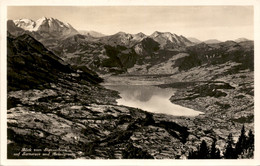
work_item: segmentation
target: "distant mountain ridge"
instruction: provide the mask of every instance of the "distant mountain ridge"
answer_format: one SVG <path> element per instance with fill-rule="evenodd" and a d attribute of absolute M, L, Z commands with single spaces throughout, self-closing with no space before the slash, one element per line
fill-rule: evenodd
<path fill-rule="evenodd" d="M 119 32 L 113 35 L 103 37 L 99 40 L 103 43 L 114 46 L 119 45 L 125 46 L 127 47 L 131 47 L 137 44 L 146 38 L 150 38 L 159 44 L 161 49 L 177 49 L 192 45 L 193 43 L 183 36 L 181 35 L 179 36 L 173 33 L 167 32 L 161 32 L 155 31 L 154 33 L 149 36 L 144 34 L 145 33 L 140 32 L 136 34 L 131 34 L 123 32 Z"/>
<path fill-rule="evenodd" d="M 87 35 L 97 38 L 104 38 L 100 41 L 110 44 L 121 44 L 125 45 L 130 44 L 136 44 L 135 41 L 139 42 L 146 37 L 149 37 L 159 43 L 161 47 L 168 47 L 166 48 L 174 47 L 174 48 L 178 47 L 189 46 L 195 43 L 196 44 L 203 42 L 209 44 L 219 43 L 222 42 L 217 39 L 210 39 L 203 41 L 197 39 L 193 37 L 185 37 L 181 35 L 179 36 L 173 33 L 169 32 L 162 32 L 156 31 L 152 34 L 150 36 L 140 32 L 136 34 L 131 34 L 124 32 L 119 32 L 115 34 L 111 35 L 105 35 L 99 32 L 91 30 L 76 30 L 73 26 L 68 23 L 65 23 L 55 18 L 49 17 L 42 17 L 35 21 L 31 19 L 25 18 L 14 20 L 7 20 L 7 28 L 10 33 L 15 36 L 21 35 L 21 34 L 25 33 L 29 34 L 38 40 L 49 38 L 49 39 L 58 38 L 64 38 L 78 34 Z M 239 38 L 235 40 L 235 42 L 248 41 L 248 39 L 244 38 Z"/>
<path fill-rule="evenodd" d="M 98 38 L 103 37 L 108 35 L 105 35 L 99 32 L 90 30 L 91 31 L 83 30 L 79 30 L 78 32 L 83 35 L 89 35 L 93 37 L 94 37 Z"/>
<path fill-rule="evenodd" d="M 213 44 L 220 43 L 223 42 L 217 39 L 210 39 L 203 41 L 200 40 L 196 38 L 192 37 L 187 37 L 187 39 L 196 44 L 202 43 L 203 42 L 207 44 Z M 241 37 L 242 38 L 240 38 L 233 40 L 225 40 L 228 41 L 233 41 L 239 43 L 239 42 L 250 41 L 249 39 Z"/>
<path fill-rule="evenodd" d="M 8 20 L 7 25 L 10 35 L 18 36 L 22 34 L 27 34 L 33 37 L 67 63 L 76 66 L 84 66 L 101 74 L 139 73 L 140 74 L 160 74 L 160 72 L 164 74 L 170 74 L 189 69 L 204 64 L 225 63 L 225 60 L 221 60 L 222 54 L 218 55 L 220 52 L 226 55 L 226 60 L 236 61 L 236 59 L 242 59 L 248 62 L 245 66 L 252 64 L 251 60 L 253 42 L 249 42 L 243 38 L 238 42 L 230 41 L 222 42 L 216 39 L 212 39 L 202 42 L 195 38 L 189 38 L 169 32 L 162 32 L 156 31 L 149 36 L 141 32 L 134 34 L 123 32 L 119 32 L 115 34 L 106 36 L 98 32 L 92 31 L 76 31 L 70 24 L 64 23 L 56 19 L 44 17 L 36 21 L 28 19 L 13 20 Z M 234 58 L 236 54 L 241 54 L 245 53 L 244 57 Z M 239 63 L 244 62 L 239 60 Z"/>
<path fill-rule="evenodd" d="M 203 42 L 198 39 L 193 37 L 188 37 L 187 39 L 194 43 L 200 43 Z"/>
<path fill-rule="evenodd" d="M 210 40 L 202 41 L 207 44 L 213 44 L 219 43 L 223 42 L 216 39 L 208 39 Z"/>
<path fill-rule="evenodd" d="M 118 33 L 100 38 L 100 42 L 110 45 L 114 46 L 119 45 L 124 46 L 131 47 L 137 43 L 138 42 L 139 42 L 146 37 L 146 35 L 142 33 L 135 34 L 131 34 L 123 32 L 118 32 Z"/>
<path fill-rule="evenodd" d="M 233 41 L 238 42 L 250 41 L 248 40 L 250 39 L 245 38 L 239 38 Z"/>
<path fill-rule="evenodd" d="M 104 34 L 94 31 L 86 31 L 84 30 L 78 31 L 69 24 L 58 20 L 59 19 L 43 17 L 35 21 L 30 19 L 25 18 L 17 20 L 8 20 L 8 30 L 12 35 L 17 36 L 21 35 L 25 33 L 32 36 L 46 45 L 49 46 L 57 45 L 59 41 L 71 36 L 79 34 L 90 36 L 97 38 L 100 38 L 100 42 L 110 45 L 121 45 L 129 47 L 133 46 L 142 40 L 147 37 L 151 38 L 160 44 L 160 47 L 169 49 L 170 48 L 174 49 L 184 47 L 192 44 L 193 43 L 183 36 L 179 36 L 175 34 L 168 32 L 161 32 L 155 31 L 152 35 L 148 36 L 144 34 L 145 33 L 140 32 L 136 34 L 131 34 L 123 32 L 119 32 L 113 35 L 105 36 Z"/>

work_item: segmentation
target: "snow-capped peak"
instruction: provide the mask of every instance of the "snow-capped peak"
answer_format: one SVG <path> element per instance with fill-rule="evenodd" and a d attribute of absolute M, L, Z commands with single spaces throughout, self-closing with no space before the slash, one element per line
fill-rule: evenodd
<path fill-rule="evenodd" d="M 179 46 L 186 46 L 191 44 L 191 42 L 184 37 L 183 36 L 179 36 L 173 33 L 169 32 L 161 32 L 155 31 L 154 33 L 149 36 L 157 42 L 160 43 L 160 47 L 170 47 L 168 48 L 174 47 L 172 48 Z"/>
<path fill-rule="evenodd" d="M 159 38 L 157 37 L 163 38 L 167 40 L 170 40 L 172 42 L 174 37 L 175 39 L 176 37 L 176 35 L 169 32 L 160 32 L 156 31 L 149 37 L 155 38 Z"/>
<path fill-rule="evenodd" d="M 41 33 L 55 33 L 52 35 L 65 35 L 76 34 L 78 33 L 70 24 L 61 22 L 57 19 L 51 17 L 49 18 L 44 16 L 39 19 L 35 21 L 34 21 L 30 19 L 24 19 L 14 20 L 15 25 L 25 30 L 38 32 Z"/>
<path fill-rule="evenodd" d="M 15 26 L 16 26 L 25 30 L 27 30 L 32 31 L 36 25 L 35 21 L 34 21 L 30 19 L 20 19 L 18 20 L 14 20 Z"/>

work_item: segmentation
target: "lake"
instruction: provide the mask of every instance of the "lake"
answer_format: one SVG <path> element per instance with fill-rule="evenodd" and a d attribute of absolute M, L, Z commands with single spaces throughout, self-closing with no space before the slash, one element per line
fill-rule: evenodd
<path fill-rule="evenodd" d="M 113 90 L 118 91 L 121 98 L 117 100 L 118 105 L 121 105 L 133 107 L 148 111 L 148 112 L 159 113 L 168 114 L 176 116 L 196 116 L 200 114 L 202 114 L 202 112 L 201 112 L 174 104 L 169 100 L 172 95 L 174 94 L 175 90 L 176 89 L 168 88 L 161 88 L 156 86 L 146 85 L 105 85 L 106 88 Z"/>

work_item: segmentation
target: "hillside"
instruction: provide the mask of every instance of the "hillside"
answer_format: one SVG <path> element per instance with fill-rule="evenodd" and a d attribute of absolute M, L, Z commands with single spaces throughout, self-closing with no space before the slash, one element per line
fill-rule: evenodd
<path fill-rule="evenodd" d="M 32 37 L 26 34 L 16 37 L 9 36 L 7 39 L 7 49 L 8 57 L 7 55 L 8 83 L 8 90 L 33 89 L 33 88 L 42 89 L 50 87 L 50 83 L 57 83 L 60 77 L 63 77 L 72 73 L 76 74 L 76 69 L 80 67 L 74 69 L 65 63 L 61 59 L 45 48 L 42 44 Z M 88 73 L 83 70 L 79 77 L 86 78 L 93 83 L 97 83 L 102 80 L 92 73 Z"/>
<path fill-rule="evenodd" d="M 122 106 L 116 106 L 115 101 L 118 96 L 117 92 L 105 89 L 101 86 L 96 84 L 102 80 L 88 70 L 83 68 L 66 66 L 63 61 L 45 48 L 42 44 L 29 35 L 25 35 L 14 37 L 9 35 L 8 40 L 8 106 L 7 115 L 8 131 L 8 159 L 23 158 L 87 158 L 167 158 L 179 158 L 182 154 L 181 150 L 177 147 L 182 146 L 186 151 L 189 147 L 184 144 L 187 140 L 189 133 L 187 128 L 167 119 L 165 114 L 155 118 L 153 114 L 138 109 Z M 22 148 L 33 149 L 40 149 L 37 156 L 29 155 L 34 151 L 23 151 L 17 156 L 13 154 L 20 152 Z M 169 148 L 164 155 L 157 152 L 162 145 Z M 152 137 L 148 144 L 141 144 L 141 147 L 135 145 L 144 141 L 144 137 Z M 53 149 L 63 149 L 61 156 L 54 152 L 49 152 Z M 134 154 L 130 151 L 137 151 L 139 155 Z M 156 131 L 156 135 L 152 134 Z"/>

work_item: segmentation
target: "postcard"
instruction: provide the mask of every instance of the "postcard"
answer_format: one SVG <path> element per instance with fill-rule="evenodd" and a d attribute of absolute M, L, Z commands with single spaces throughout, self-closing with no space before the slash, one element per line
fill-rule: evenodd
<path fill-rule="evenodd" d="M 257 99 L 259 92 L 259 55 L 259 11 L 260 3 L 256 1 L 241 1 L 237 0 L 224 2 L 208 1 L 143 1 L 129 0 L 121 1 L 115 0 L 109 1 L 105 0 L 97 1 L 25 1 L 1 1 L 1 165 L 151 165 L 259 165 L 259 115 Z"/>

